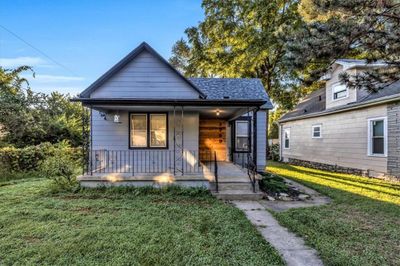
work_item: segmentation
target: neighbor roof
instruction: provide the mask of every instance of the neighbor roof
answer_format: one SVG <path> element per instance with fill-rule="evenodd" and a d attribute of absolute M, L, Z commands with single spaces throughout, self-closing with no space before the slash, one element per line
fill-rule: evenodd
<path fill-rule="evenodd" d="M 272 109 L 273 106 L 270 100 L 260 79 L 252 78 L 189 78 L 189 80 L 202 90 L 207 97 L 207 99 L 213 99 L 220 100 L 224 99 L 239 100 L 263 100 L 267 102 L 260 108 L 267 109 Z"/>
<path fill-rule="evenodd" d="M 106 82 L 110 78 L 135 58 L 143 51 L 145 50 L 162 61 L 164 64 L 172 70 L 187 83 L 195 90 L 199 93 L 202 98 L 205 97 L 204 93 L 178 71 L 171 65 L 148 44 L 146 42 L 142 42 L 139 46 L 132 51 L 109 70 L 98 79 L 86 89 L 79 95 L 81 98 L 85 98 L 89 97 L 91 93 Z"/>
<path fill-rule="evenodd" d="M 301 119 L 306 118 L 310 116 L 320 116 L 334 112 L 343 111 L 371 103 L 378 103 L 389 100 L 394 99 L 400 98 L 400 80 L 375 93 L 366 93 L 356 101 L 340 106 L 326 109 L 326 89 L 324 88 L 318 90 L 310 94 L 306 97 L 297 105 L 295 109 L 287 113 L 281 117 L 279 121 L 282 122 Z"/>

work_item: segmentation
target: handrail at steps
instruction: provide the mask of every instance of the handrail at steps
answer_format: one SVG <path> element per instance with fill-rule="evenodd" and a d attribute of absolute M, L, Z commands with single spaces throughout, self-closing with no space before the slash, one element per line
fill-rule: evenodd
<path fill-rule="evenodd" d="M 214 172 L 215 180 L 216 190 L 217 194 L 219 192 L 218 181 L 218 167 L 216 153 L 214 150 Z"/>
<path fill-rule="evenodd" d="M 247 164 L 248 175 L 253 189 L 253 193 L 256 193 L 256 174 L 257 176 L 256 166 L 250 153 L 248 153 Z"/>

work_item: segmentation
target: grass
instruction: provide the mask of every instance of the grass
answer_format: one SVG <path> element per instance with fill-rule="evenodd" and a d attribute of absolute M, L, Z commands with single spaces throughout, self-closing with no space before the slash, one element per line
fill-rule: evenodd
<path fill-rule="evenodd" d="M 83 190 L 77 193 L 49 193 L 49 181 L 42 179 L 33 179 L 0 187 L 0 264 L 8 265 L 12 264 L 27 265 L 35 264 L 46 265 L 175 265 L 282 265 L 283 263 L 276 251 L 268 244 L 238 209 L 215 199 L 203 191 L 175 190 L 157 192 L 150 190 L 145 194 L 142 190 L 116 189 Z"/>
<path fill-rule="evenodd" d="M 304 184 L 332 198 L 333 202 L 328 205 L 310 208 L 294 209 L 281 213 L 274 214 L 280 223 L 304 238 L 306 243 L 318 250 L 321 257 L 326 265 L 400 265 L 400 182 L 393 182 L 344 174 L 334 173 L 278 163 L 270 162 L 267 170 L 272 173 L 280 175 Z"/>

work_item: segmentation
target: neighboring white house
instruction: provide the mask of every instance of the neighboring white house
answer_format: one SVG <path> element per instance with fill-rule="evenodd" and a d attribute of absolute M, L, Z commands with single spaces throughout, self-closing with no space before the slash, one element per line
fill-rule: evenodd
<path fill-rule="evenodd" d="M 326 87 L 310 94 L 292 111 L 281 117 L 280 122 L 281 156 L 283 161 L 325 169 L 379 177 L 386 175 L 400 177 L 400 82 L 393 83 L 376 93 L 370 93 L 362 89 L 350 89 L 340 83 L 339 73 L 346 72 L 353 75 L 371 67 L 383 67 L 382 63 L 367 64 L 364 60 L 342 59 L 335 61 L 330 72 L 324 76 L 326 80 Z"/>
<path fill-rule="evenodd" d="M 146 43 L 142 43 L 83 92 L 73 101 L 79 101 L 91 110 L 91 129 L 89 146 L 86 150 L 87 162 L 84 173 L 80 179 L 83 184 L 88 186 L 105 182 L 133 183 L 137 185 L 144 185 L 165 179 L 169 182 L 179 182 L 188 185 L 208 185 L 209 181 L 216 182 L 216 174 L 221 178 L 233 178 L 235 182 L 250 182 L 246 171 L 239 169 L 238 165 L 264 171 L 266 166 L 267 126 L 268 110 L 273 107 L 259 79 L 188 78 L 183 76 Z"/>

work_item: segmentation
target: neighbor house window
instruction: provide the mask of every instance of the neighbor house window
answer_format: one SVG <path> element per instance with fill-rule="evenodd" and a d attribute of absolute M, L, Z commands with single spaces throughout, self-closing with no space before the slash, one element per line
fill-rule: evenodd
<path fill-rule="evenodd" d="M 320 125 L 313 125 L 312 128 L 312 138 L 321 138 L 322 136 L 322 126 Z"/>
<path fill-rule="evenodd" d="M 333 99 L 334 100 L 343 99 L 341 98 L 346 98 L 348 95 L 348 89 L 346 85 L 337 84 L 332 87 Z"/>
<path fill-rule="evenodd" d="M 130 114 L 130 147 L 135 148 L 167 148 L 167 114 Z"/>
<path fill-rule="evenodd" d="M 368 154 L 371 156 L 386 156 L 387 152 L 387 118 L 385 117 L 380 118 L 369 119 L 368 122 Z"/>
<path fill-rule="evenodd" d="M 249 151 L 249 145 L 250 141 L 249 134 L 249 121 L 241 120 L 237 121 L 236 120 L 235 140 L 235 147 L 236 151 Z"/>
<path fill-rule="evenodd" d="M 283 136 L 284 140 L 284 147 L 285 149 L 289 149 L 290 147 L 290 128 L 287 128 L 285 129 L 284 130 Z"/>

